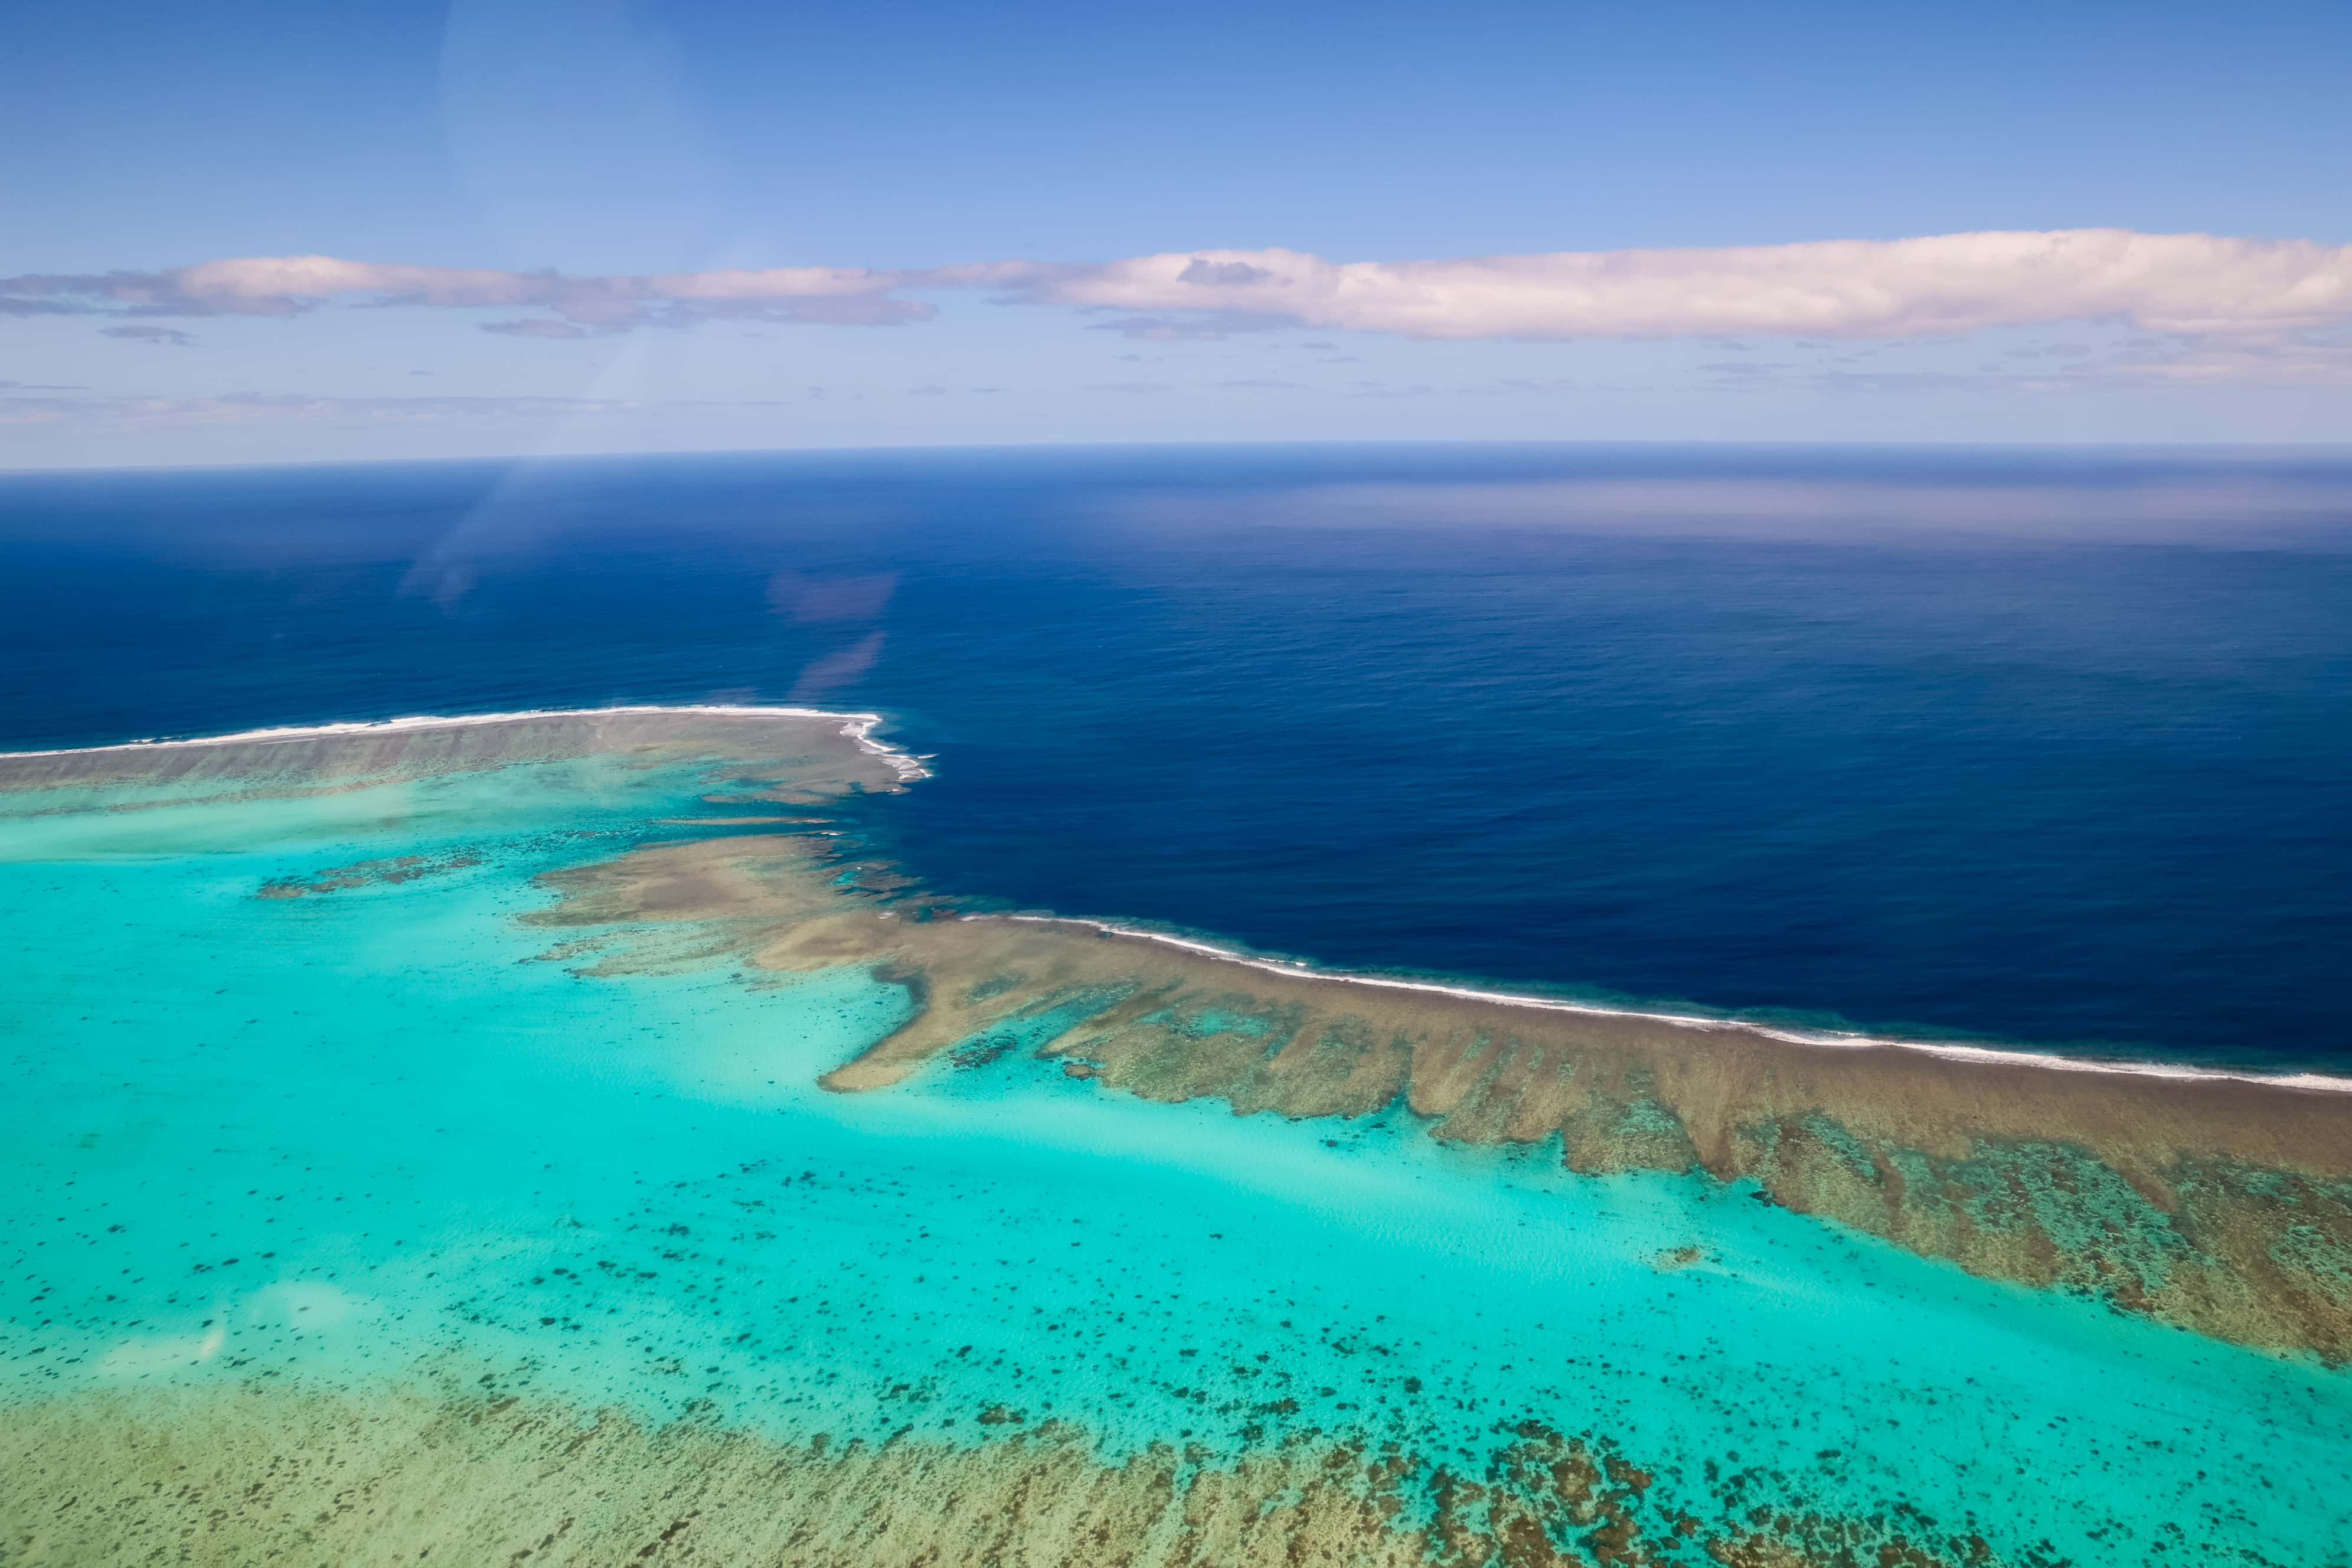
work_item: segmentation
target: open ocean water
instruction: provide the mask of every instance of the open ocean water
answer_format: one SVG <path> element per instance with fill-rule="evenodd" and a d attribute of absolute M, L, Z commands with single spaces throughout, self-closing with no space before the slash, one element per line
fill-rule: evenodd
<path fill-rule="evenodd" d="M 2279 1068 L 2352 1067 L 2343 980 L 2352 928 L 2352 458 L 2325 455 L 1473 447 L 1199 448 L 745 457 L 0 477 L 0 747 L 51 747 L 338 720 L 627 702 L 785 701 L 879 710 L 937 776 L 868 813 L 876 841 L 943 891 L 989 902 L 1160 924 L 1334 966 L 1402 970 L 1874 1030 Z"/>
<path fill-rule="evenodd" d="M 1154 921 L 1314 960 L 2196 1060 L 2341 1069 L 2352 753 L 2352 466 L 2337 460 L 1463 449 L 856 456 L 91 476 L 0 480 L 0 740 L 19 749 L 416 713 L 717 700 L 881 709 L 935 775 L 853 806 L 855 826 L 940 889 L 1001 904 Z M 1108 1095 L 1021 1052 L 870 1095 L 824 1095 L 813 1081 L 905 1016 L 907 992 L 851 968 L 751 986 L 730 966 L 595 980 L 544 962 L 542 872 L 604 858 L 701 809 L 702 774 L 593 758 L 265 801 L 1 799 L 0 1406 L 37 1412 L 125 1391 L 404 1388 L 431 1371 L 648 1421 L 711 1419 L 795 1445 L 907 1436 L 954 1447 L 1063 1420 L 1111 1461 L 1169 1444 L 1212 1466 L 1319 1432 L 1415 1456 L 1424 1500 L 1487 1466 L 1523 1420 L 1595 1437 L 1641 1468 L 1662 1563 L 1709 1562 L 1670 1521 L 1715 1532 L 1776 1510 L 1884 1521 L 2014 1564 L 2344 1564 L 2351 1534 L 2352 1378 L 2308 1359 L 2233 1348 L 2072 1294 L 1988 1282 L 1690 1173 L 1570 1176 L 1551 1147 L 1497 1152 L 1429 1140 L 1404 1116 L 1304 1122 Z M 408 855 L 439 870 L 315 897 L 255 898 L 273 880 Z M 56 1528 L 49 1499 L 0 1546 Z"/>

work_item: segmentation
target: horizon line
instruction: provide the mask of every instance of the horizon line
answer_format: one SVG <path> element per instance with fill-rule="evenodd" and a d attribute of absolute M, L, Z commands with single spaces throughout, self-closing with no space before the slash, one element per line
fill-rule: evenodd
<path fill-rule="evenodd" d="M 845 443 L 817 446 L 655 448 L 617 451 L 207 461 L 0 465 L 0 478 L 77 474 L 206 472 L 480 465 L 516 467 L 650 459 L 956 453 L 1147 451 L 1165 449 L 1458 448 L 1658 448 L 1662 449 L 2088 452 L 2210 454 L 2306 454 L 2352 459 L 2352 439 L 2337 441 L 2008 439 L 1824 437 L 1458 437 L 1403 438 L 1370 437 L 1323 438 L 1203 438 Z"/>

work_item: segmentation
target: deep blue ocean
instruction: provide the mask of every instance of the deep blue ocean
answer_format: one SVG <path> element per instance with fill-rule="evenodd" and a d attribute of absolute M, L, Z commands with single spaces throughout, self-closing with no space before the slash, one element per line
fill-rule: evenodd
<path fill-rule="evenodd" d="M 1331 965 L 1425 972 L 1765 1016 L 2221 1063 L 2352 1068 L 2344 982 L 2352 939 L 2352 456 L 1435 446 L 1114 449 L 712 457 L 0 477 L 0 747 L 51 747 L 414 713 L 714 700 L 877 709 L 937 776 L 860 808 L 857 826 L 939 890 L 993 904 L 1159 923 Z"/>

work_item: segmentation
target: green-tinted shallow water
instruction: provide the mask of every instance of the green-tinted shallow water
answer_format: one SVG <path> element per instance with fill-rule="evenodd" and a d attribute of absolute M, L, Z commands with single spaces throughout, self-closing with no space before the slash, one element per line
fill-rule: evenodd
<path fill-rule="evenodd" d="M 549 1395 L 659 1419 L 695 1412 L 791 1440 L 914 1436 L 968 1444 L 1055 1417 L 1084 1428 L 1109 1458 L 1181 1440 L 1216 1459 L 1307 1433 L 1398 1444 L 1423 1462 L 1475 1468 L 1521 1420 L 1606 1439 L 1652 1472 L 1661 1504 L 1709 1519 L 1727 1508 L 1723 1477 L 1753 1471 L 1737 1500 L 1863 1516 L 1906 1503 L 1947 1534 L 1979 1533 L 2008 1562 L 2340 1564 L 2352 1537 L 2352 1377 L 2228 1348 L 2079 1300 L 1989 1284 L 1691 1176 L 1571 1177 L 1542 1149 L 1512 1155 L 1436 1145 L 1409 1123 L 1286 1122 L 1116 1098 L 1017 1052 L 869 1096 L 826 1096 L 813 1081 L 904 1016 L 905 993 L 851 969 L 775 984 L 726 970 L 599 980 L 536 959 L 551 939 L 516 918 L 550 901 L 534 875 L 611 855 L 698 805 L 699 778 L 593 762 L 533 764 L 299 799 L 29 816 L 59 797 L 17 796 L 0 818 L 0 1398 L 21 1404 L 110 1387 L 244 1378 L 352 1387 L 462 1362 Z M 432 873 L 295 899 L 257 898 L 270 879 L 415 854 Z"/>

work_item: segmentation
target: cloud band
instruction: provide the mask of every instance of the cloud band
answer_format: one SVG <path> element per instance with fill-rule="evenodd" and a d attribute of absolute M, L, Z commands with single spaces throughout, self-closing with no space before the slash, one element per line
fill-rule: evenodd
<path fill-rule="evenodd" d="M 1892 339 L 1958 335 L 1989 328 L 2098 320 L 2182 337 L 2278 338 L 2352 325 L 2352 246 L 2087 229 L 1961 234 L 1888 241 L 1843 240 L 1754 247 L 1580 252 L 1446 260 L 1339 262 L 1288 249 L 1189 251 L 1079 265 L 1013 261 L 908 270 L 804 268 L 598 276 L 377 264 L 323 257 L 232 258 L 161 271 L 0 278 L 0 315 L 291 316 L 338 300 L 383 306 L 544 311 L 481 326 L 514 335 L 557 338 L 723 318 L 849 325 L 903 325 L 937 313 L 923 293 L 981 288 L 1002 301 L 1061 306 L 1218 331 L 1255 324 L 1356 331 L 1423 339 L 1657 339 L 1727 335 Z"/>

